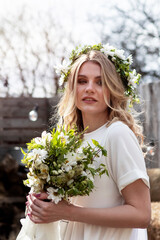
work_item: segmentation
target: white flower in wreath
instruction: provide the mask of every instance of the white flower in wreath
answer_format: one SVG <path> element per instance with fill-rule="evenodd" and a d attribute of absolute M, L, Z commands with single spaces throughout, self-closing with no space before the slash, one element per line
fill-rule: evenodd
<path fill-rule="evenodd" d="M 115 50 L 115 47 L 110 45 L 109 44 L 108 42 L 107 44 L 103 45 L 103 48 L 107 51 L 111 51 Z"/>
<path fill-rule="evenodd" d="M 67 62 L 65 58 L 62 63 L 62 64 L 55 66 L 56 72 L 57 74 L 66 73 L 67 73 L 70 68 L 70 66 L 71 62 Z"/>
<path fill-rule="evenodd" d="M 66 76 L 62 75 L 61 76 L 59 79 L 59 86 L 62 86 L 64 82 L 65 77 Z"/>
<path fill-rule="evenodd" d="M 129 84 L 134 88 L 136 88 L 136 83 L 137 79 L 135 78 L 133 78 L 129 80 Z"/>
<path fill-rule="evenodd" d="M 129 72 L 129 76 L 128 80 L 129 84 L 133 86 L 133 88 L 136 88 L 137 81 L 138 79 L 136 78 L 138 78 L 136 74 L 136 70 L 135 69 L 131 72 Z"/>
<path fill-rule="evenodd" d="M 112 57 L 112 61 L 115 62 L 116 62 L 116 58 L 114 57 Z"/>
<path fill-rule="evenodd" d="M 103 46 L 103 47 L 100 51 L 106 55 L 106 56 L 110 56 L 113 57 L 115 53 L 114 54 L 115 48 L 107 43 L 107 44 Z"/>
<path fill-rule="evenodd" d="M 58 189 L 57 189 L 50 187 L 48 189 L 47 187 L 48 199 L 51 199 L 53 203 L 54 202 L 56 204 L 60 201 L 61 201 L 64 196 L 61 194 L 56 193 L 58 192 Z"/>
<path fill-rule="evenodd" d="M 115 49 L 114 56 L 116 56 L 121 59 L 124 60 L 125 60 L 124 51 L 125 50 L 121 50 Z"/>
<path fill-rule="evenodd" d="M 114 56 L 114 52 L 112 51 L 103 49 L 104 50 L 100 49 L 102 50 L 99 50 L 107 56 L 109 56 L 113 57 Z"/>
<path fill-rule="evenodd" d="M 133 59 L 132 55 L 129 55 L 128 58 L 127 58 L 130 65 L 133 63 Z"/>

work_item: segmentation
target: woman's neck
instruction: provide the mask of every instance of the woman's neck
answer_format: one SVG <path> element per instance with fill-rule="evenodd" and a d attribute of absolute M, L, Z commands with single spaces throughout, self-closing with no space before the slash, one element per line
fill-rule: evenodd
<path fill-rule="evenodd" d="M 106 123 L 107 123 L 108 119 L 108 117 L 103 115 L 104 116 L 97 116 L 91 115 L 87 116 L 89 115 L 85 116 L 83 113 L 82 115 L 83 122 L 84 128 L 84 130 L 87 126 L 88 127 L 86 132 L 88 133 L 93 131 L 97 129 Z"/>

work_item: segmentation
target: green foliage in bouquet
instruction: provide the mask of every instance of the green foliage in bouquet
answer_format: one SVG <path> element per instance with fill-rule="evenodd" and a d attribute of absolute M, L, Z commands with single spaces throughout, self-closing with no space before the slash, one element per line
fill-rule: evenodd
<path fill-rule="evenodd" d="M 105 164 L 101 164 L 96 168 L 94 164 L 96 160 L 100 155 L 107 156 L 107 152 L 96 140 L 92 140 L 94 148 L 88 143 L 84 144 L 82 136 L 83 133 L 78 133 L 76 128 L 65 131 L 64 127 L 60 128 L 58 126 L 57 130 L 53 129 L 51 133 L 43 132 L 41 137 L 33 138 L 30 143 L 27 143 L 27 154 L 22 150 L 24 157 L 22 161 L 26 166 L 29 170 L 27 175 L 28 179 L 24 181 L 24 184 L 31 188 L 30 192 L 35 193 L 39 193 L 43 191 L 48 192 L 48 199 L 50 199 L 56 203 L 63 199 L 67 199 L 70 197 L 79 195 L 82 196 L 89 195 L 94 187 L 94 177 L 97 175 L 108 174 Z"/>

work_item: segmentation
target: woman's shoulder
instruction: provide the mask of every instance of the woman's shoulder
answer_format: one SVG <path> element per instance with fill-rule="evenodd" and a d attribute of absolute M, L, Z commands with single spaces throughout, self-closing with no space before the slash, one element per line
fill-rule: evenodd
<path fill-rule="evenodd" d="M 114 122 L 110 125 L 108 127 L 108 131 L 112 133 L 116 132 L 116 134 L 118 130 L 118 132 L 125 131 L 131 131 L 131 129 L 127 126 L 129 125 L 127 125 L 121 121 L 117 121 L 115 122 Z"/>
<path fill-rule="evenodd" d="M 135 136 L 132 130 L 124 123 L 120 121 L 115 121 L 117 122 L 113 122 L 110 126 L 109 124 L 108 131 L 108 137 L 113 139 L 115 140 L 120 138 L 123 137 L 130 135 L 134 137 L 135 137 Z"/>
<path fill-rule="evenodd" d="M 108 128 L 108 132 L 106 140 L 106 144 L 109 146 L 111 146 L 114 148 L 118 147 L 119 145 L 119 149 L 120 149 L 125 146 L 126 150 L 127 149 L 137 150 L 137 146 L 140 150 L 141 148 L 139 144 L 138 140 L 133 131 L 124 123 L 120 121 L 119 121 L 112 123 Z"/>

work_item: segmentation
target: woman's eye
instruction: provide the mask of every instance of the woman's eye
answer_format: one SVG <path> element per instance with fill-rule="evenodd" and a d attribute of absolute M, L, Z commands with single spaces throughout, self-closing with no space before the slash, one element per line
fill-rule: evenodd
<path fill-rule="evenodd" d="M 102 86 L 102 81 L 100 79 L 98 82 L 97 80 L 97 84 L 100 86 Z"/>
<path fill-rule="evenodd" d="M 87 81 L 84 79 L 78 79 L 78 83 L 81 84 L 85 84 Z"/>

